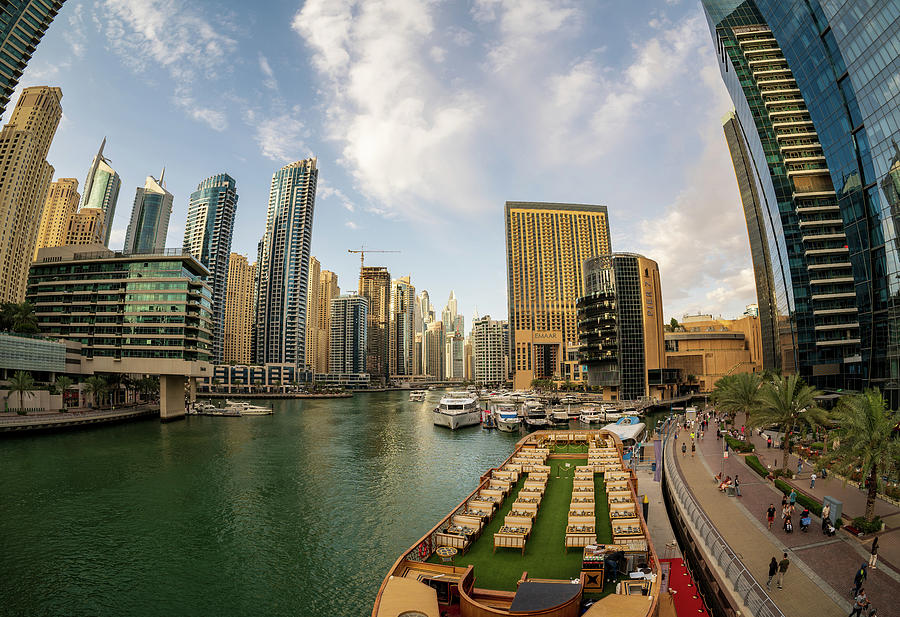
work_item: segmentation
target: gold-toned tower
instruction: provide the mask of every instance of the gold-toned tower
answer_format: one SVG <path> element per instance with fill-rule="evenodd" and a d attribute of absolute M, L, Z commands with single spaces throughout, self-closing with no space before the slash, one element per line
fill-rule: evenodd
<path fill-rule="evenodd" d="M 80 197 L 78 190 L 78 180 L 74 178 L 62 178 L 50 184 L 44 205 L 34 254 L 36 258 L 38 248 L 62 246 L 67 244 L 66 240 L 70 219 L 76 212 Z"/>
<path fill-rule="evenodd" d="M 254 312 L 254 283 L 256 264 L 249 264 L 246 257 L 235 253 L 231 253 L 226 287 L 224 341 L 224 363 L 251 364 L 251 345 L 252 323 Z"/>
<path fill-rule="evenodd" d="M 105 244 L 107 235 L 106 228 L 108 214 L 99 208 L 83 208 L 69 217 L 66 234 L 63 242 L 64 246 L 95 244 Z"/>
<path fill-rule="evenodd" d="M 359 295 L 366 298 L 368 303 L 367 326 L 367 369 L 373 382 L 387 384 L 389 365 L 389 324 L 391 275 L 386 268 L 365 266 L 361 268 L 358 289 Z"/>
<path fill-rule="evenodd" d="M 29 266 L 34 256 L 42 211 L 54 169 L 47 161 L 46 157 L 62 115 L 61 101 L 62 93 L 60 88 L 41 86 L 24 89 L 13 112 L 9 123 L 0 130 L 0 167 L 5 171 L 0 178 L 0 302 L 20 302 L 24 300 Z"/>
<path fill-rule="evenodd" d="M 311 256 L 309 261 L 306 321 L 305 366 L 310 367 L 315 367 L 315 360 L 319 353 L 318 321 L 317 317 L 319 310 L 319 298 L 321 270 L 321 264 L 317 258 Z"/>
<path fill-rule="evenodd" d="M 515 389 L 528 389 L 534 379 L 550 379 L 556 381 L 581 381 L 580 364 L 577 357 L 578 337 L 576 322 L 576 301 L 582 290 L 582 263 L 588 258 L 611 252 L 607 207 L 598 205 L 519 202 L 507 202 L 505 209 L 510 335 L 510 351 Z"/>
<path fill-rule="evenodd" d="M 318 330 L 318 351 L 315 361 L 315 373 L 329 373 L 329 357 L 331 322 L 331 300 L 340 296 L 341 294 L 337 276 L 333 271 L 322 270 L 320 274 L 318 295 L 319 299 L 317 315 L 315 317 Z"/>

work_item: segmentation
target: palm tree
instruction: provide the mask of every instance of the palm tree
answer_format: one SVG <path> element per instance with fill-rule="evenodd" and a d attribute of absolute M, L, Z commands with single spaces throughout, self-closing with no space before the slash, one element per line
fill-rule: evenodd
<path fill-rule="evenodd" d="M 91 395 L 96 405 L 99 406 L 103 395 L 107 389 L 107 384 L 103 377 L 97 376 L 96 375 L 90 377 L 85 380 L 84 385 L 86 392 Z"/>
<path fill-rule="evenodd" d="M 876 388 L 860 394 L 842 397 L 833 416 L 838 427 L 833 434 L 840 440 L 837 448 L 820 458 L 817 464 L 818 469 L 832 463 L 834 469 L 846 477 L 859 470 L 862 478 L 868 478 L 868 487 L 865 512 L 866 520 L 871 521 L 874 516 L 874 510 L 879 480 L 884 477 L 894 476 L 900 469 L 900 440 L 895 439 L 893 433 L 900 420 L 900 412 L 888 410 L 885 400 Z"/>
<path fill-rule="evenodd" d="M 106 376 L 105 380 L 109 397 L 109 401 L 111 405 L 116 405 L 118 402 L 120 389 L 123 382 L 123 374 L 112 373 Z"/>
<path fill-rule="evenodd" d="M 33 305 L 26 301 L 17 305 L 16 306 L 12 316 L 12 331 L 19 333 L 35 333 L 39 332 L 37 319 L 34 313 Z"/>
<path fill-rule="evenodd" d="M 62 401 L 64 410 L 67 406 L 66 401 L 66 392 L 74 383 L 72 379 L 64 375 L 60 375 L 55 381 L 55 386 L 62 396 Z"/>
<path fill-rule="evenodd" d="M 9 386 L 10 393 L 19 393 L 20 400 L 19 413 L 25 415 L 23 398 L 26 395 L 32 398 L 35 387 L 35 382 L 30 372 L 17 371 L 9 381 Z"/>
<path fill-rule="evenodd" d="M 718 407 L 734 417 L 741 412 L 745 414 L 745 424 L 749 424 L 751 414 L 759 405 L 761 401 L 761 394 L 762 380 L 761 376 L 755 373 L 741 373 L 732 375 L 726 375 L 716 382 L 713 394 L 714 401 Z"/>
<path fill-rule="evenodd" d="M 827 426 L 829 422 L 827 412 L 816 405 L 815 398 L 821 392 L 806 384 L 797 374 L 784 377 L 774 377 L 772 381 L 763 385 L 759 391 L 759 404 L 753 412 L 747 425 L 754 427 L 777 425 L 786 433 L 782 446 L 787 453 L 791 452 L 790 440 L 795 427 L 802 426 L 813 428 L 819 426 Z"/>

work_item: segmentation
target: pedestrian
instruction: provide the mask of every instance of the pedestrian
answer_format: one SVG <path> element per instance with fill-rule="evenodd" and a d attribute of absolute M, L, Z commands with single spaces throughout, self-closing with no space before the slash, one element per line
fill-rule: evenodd
<path fill-rule="evenodd" d="M 823 507 L 821 514 L 822 518 L 822 527 L 823 533 L 827 531 L 827 526 L 830 522 L 830 510 L 831 512 L 830 504 L 826 503 Z"/>
<path fill-rule="evenodd" d="M 795 511 L 794 510 L 794 507 L 797 499 L 797 495 L 796 490 L 792 488 L 791 492 L 789 496 L 789 500 L 791 512 Z"/>
<path fill-rule="evenodd" d="M 743 437 L 745 433 L 745 426 L 743 425 L 741 425 L 741 436 Z"/>
<path fill-rule="evenodd" d="M 691 430 L 690 437 L 692 441 L 695 439 L 695 433 L 692 431 Z"/>
<path fill-rule="evenodd" d="M 775 518 L 776 510 L 774 504 L 770 504 L 769 508 L 767 509 L 766 514 L 768 529 L 771 530 Z M 773 560 L 774 562 L 774 557 Z"/>
<path fill-rule="evenodd" d="M 783 582 L 784 576 L 788 568 L 790 563 L 788 557 L 788 555 L 785 551 L 783 554 L 783 559 L 779 562 L 778 567 L 778 573 L 777 584 L 779 589 L 783 589 Z"/>
<path fill-rule="evenodd" d="M 721 438 L 721 432 L 719 428 L 717 426 L 716 431 L 716 436 L 717 440 L 720 440 Z"/>
<path fill-rule="evenodd" d="M 816 476 L 815 472 L 813 472 L 810 477 L 810 487 L 811 489 L 815 487 Z"/>
<path fill-rule="evenodd" d="M 867 577 L 867 570 L 868 564 L 864 563 L 861 567 L 856 573 L 854 577 L 854 588 L 853 595 L 858 594 L 861 589 L 863 584 Z"/>
<path fill-rule="evenodd" d="M 877 569 L 876 564 L 878 556 L 877 552 L 878 550 L 878 537 L 875 537 L 872 545 L 870 551 L 869 567 L 873 569 Z"/>
<path fill-rule="evenodd" d="M 868 606 L 869 602 L 865 590 L 860 587 L 855 596 L 852 610 L 848 617 L 859 617 L 862 615 L 862 611 Z"/>
<path fill-rule="evenodd" d="M 787 495 L 783 494 L 782 499 L 781 505 L 782 509 L 782 518 L 784 517 L 784 513 L 787 509 L 788 501 Z"/>
<path fill-rule="evenodd" d="M 778 563 L 777 558 L 773 556 L 770 561 L 768 573 L 768 579 L 766 585 L 767 589 L 770 589 L 770 584 L 773 579 L 776 575 L 778 568 Z"/>
<path fill-rule="evenodd" d="M 770 436 L 768 436 L 767 441 L 767 448 L 771 449 L 772 445 L 772 437 Z"/>
<path fill-rule="evenodd" d="M 798 472 L 797 470 L 798 475 L 802 473 L 802 469 L 803 463 L 802 459 L 799 459 L 798 457 Z"/>
<path fill-rule="evenodd" d="M 687 449 L 686 443 L 682 443 L 682 445 L 681 449 L 683 457 L 684 457 Z"/>
<path fill-rule="evenodd" d="M 696 447 L 694 442 L 692 440 L 691 449 L 692 458 L 694 458 L 695 454 Z"/>
<path fill-rule="evenodd" d="M 741 497 L 740 484 L 738 479 L 738 475 L 736 474 L 734 478 L 735 495 L 738 497 Z"/>

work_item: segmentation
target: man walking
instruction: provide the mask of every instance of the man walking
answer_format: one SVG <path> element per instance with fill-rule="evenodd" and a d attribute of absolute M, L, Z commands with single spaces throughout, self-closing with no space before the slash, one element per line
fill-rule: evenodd
<path fill-rule="evenodd" d="M 865 581 L 867 577 L 867 570 L 868 564 L 864 563 L 861 567 L 856 573 L 854 577 L 854 588 L 853 595 L 859 594 Z"/>
<path fill-rule="evenodd" d="M 824 533 L 827 529 L 827 527 L 830 522 L 830 504 L 826 503 L 823 508 L 821 513 L 822 519 L 822 529 Z"/>
<path fill-rule="evenodd" d="M 785 551 L 783 554 L 783 559 L 779 562 L 778 567 L 778 576 L 777 581 L 778 589 L 782 589 L 784 576 L 788 568 L 790 563 L 788 557 L 788 555 Z"/>
<path fill-rule="evenodd" d="M 740 485 L 738 475 L 736 474 L 734 478 L 735 495 L 738 497 L 741 497 Z"/>
<path fill-rule="evenodd" d="M 810 487 L 811 489 L 815 487 L 816 476 L 815 472 L 813 472 L 810 477 Z"/>
<path fill-rule="evenodd" d="M 873 569 L 877 569 L 876 564 L 878 556 L 877 554 L 878 548 L 878 537 L 875 537 L 872 545 L 870 551 L 870 555 L 869 566 Z"/>
<path fill-rule="evenodd" d="M 684 458 L 687 448 L 686 443 L 682 443 L 681 449 L 683 458 Z"/>
<path fill-rule="evenodd" d="M 691 449 L 692 458 L 694 458 L 695 454 L 696 446 L 694 442 L 692 440 Z"/>
<path fill-rule="evenodd" d="M 798 469 L 797 473 L 799 476 L 802 472 L 803 463 L 802 459 L 799 459 L 798 457 Z"/>
<path fill-rule="evenodd" d="M 771 530 L 774 522 L 776 511 L 774 504 L 770 504 L 770 505 L 766 512 L 766 516 L 768 525 L 768 529 Z M 773 556 L 773 562 L 777 564 Z"/>
<path fill-rule="evenodd" d="M 864 609 L 868 606 L 869 602 L 865 590 L 860 587 L 854 599 L 853 609 L 848 617 L 860 617 Z"/>
<path fill-rule="evenodd" d="M 774 556 L 773 556 L 770 561 L 768 573 L 768 579 L 766 583 L 767 589 L 770 589 L 770 584 L 777 572 L 778 568 L 778 562 Z"/>

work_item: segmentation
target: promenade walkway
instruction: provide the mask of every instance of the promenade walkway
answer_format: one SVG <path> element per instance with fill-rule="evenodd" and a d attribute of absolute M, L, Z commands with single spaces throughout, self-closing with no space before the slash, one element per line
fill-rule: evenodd
<path fill-rule="evenodd" d="M 79 409 L 71 409 L 66 413 L 52 412 L 48 411 L 31 413 L 24 415 L 6 412 L 0 413 L 0 433 L 22 433 L 49 430 L 93 424 L 116 422 L 150 416 L 159 416 L 159 405 L 140 405 L 135 407 L 101 410 Z"/>
<path fill-rule="evenodd" d="M 830 539 L 821 533 L 821 519 L 814 518 L 809 533 L 800 533 L 798 524 L 793 534 L 786 534 L 781 529 L 780 509 L 781 493 L 769 482 L 759 477 L 732 451 L 727 459 L 722 458 L 722 440 L 716 440 L 714 430 L 707 432 L 703 440 L 698 440 L 696 456 L 691 459 L 689 446 L 686 458 L 681 456 L 680 445 L 685 439 L 685 432 L 681 431 L 676 449 L 678 464 L 688 485 L 703 507 L 707 515 L 761 583 L 766 581 L 768 563 L 773 556 L 780 560 L 783 551 L 788 552 L 791 563 L 782 591 L 773 585 L 770 595 L 786 615 L 818 617 L 846 615 L 850 612 L 850 590 L 855 572 L 868 558 L 868 549 L 855 539 L 842 532 Z M 900 617 L 900 576 L 888 564 L 870 573 L 865 588 L 880 617 Z M 723 470 L 726 475 L 740 475 L 742 497 L 729 497 L 718 491 L 713 476 Z M 772 531 L 766 529 L 765 512 L 770 503 L 780 512 Z"/>

